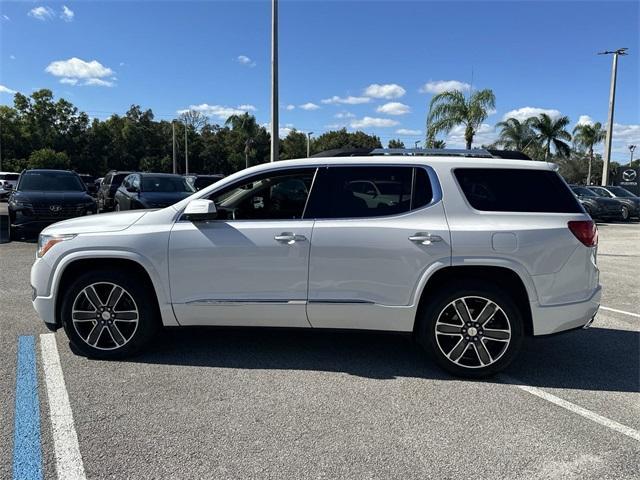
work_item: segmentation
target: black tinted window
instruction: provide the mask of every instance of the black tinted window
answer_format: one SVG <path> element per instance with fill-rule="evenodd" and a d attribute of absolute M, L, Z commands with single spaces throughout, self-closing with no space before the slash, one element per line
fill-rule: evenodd
<path fill-rule="evenodd" d="M 576 213 L 582 212 L 580 205 L 557 173 L 551 171 L 518 169 L 498 169 L 464 168 L 453 171 L 469 203 L 475 209 L 485 211 L 534 212 Z"/>
<path fill-rule="evenodd" d="M 252 178 L 251 181 L 242 182 L 213 195 L 210 199 L 214 200 L 219 213 L 220 218 L 241 220 L 248 219 L 298 219 L 302 218 L 315 172 L 314 168 L 309 169 L 284 171 Z"/>
<path fill-rule="evenodd" d="M 318 190 L 314 189 L 306 217 L 321 218 L 355 218 L 385 216 L 403 213 L 427 204 L 432 198 L 431 186 L 424 168 L 402 167 L 391 167 L 353 166 L 355 167 L 333 167 L 322 170 L 318 180 Z"/>
<path fill-rule="evenodd" d="M 142 192 L 191 192 L 195 191 L 185 178 L 177 176 L 176 177 L 168 176 L 162 176 L 154 177 L 145 175 L 142 177 L 141 188 Z M 129 180 L 131 180 L 136 187 L 136 183 L 137 176 Z M 140 182 L 138 178 L 137 182 L 137 186 L 140 187 Z"/>

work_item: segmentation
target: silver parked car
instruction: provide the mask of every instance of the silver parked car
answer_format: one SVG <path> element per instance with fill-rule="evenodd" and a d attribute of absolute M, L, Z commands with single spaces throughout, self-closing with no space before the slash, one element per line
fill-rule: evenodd
<path fill-rule="evenodd" d="M 601 291 L 596 263 L 597 229 L 551 163 L 495 158 L 487 151 L 448 152 L 444 150 L 391 156 L 380 150 L 366 156 L 342 158 L 312 158 L 259 165 L 231 175 L 169 207 L 155 211 L 133 211 L 65 221 L 47 228 L 40 236 L 37 257 L 31 273 L 35 309 L 51 329 L 62 327 L 79 353 L 98 358 L 122 357 L 140 351 L 160 326 L 222 325 L 379 330 L 412 333 L 441 367 L 454 374 L 475 377 L 492 374 L 506 367 L 517 353 L 525 335 L 546 335 L 590 325 L 598 309 Z"/>

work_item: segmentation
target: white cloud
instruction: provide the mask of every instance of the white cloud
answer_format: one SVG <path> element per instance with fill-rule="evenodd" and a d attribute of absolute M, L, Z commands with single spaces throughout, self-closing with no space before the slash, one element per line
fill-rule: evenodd
<path fill-rule="evenodd" d="M 242 65 L 249 67 L 253 67 L 257 64 L 249 57 L 245 55 L 239 55 L 236 59 L 236 61 Z"/>
<path fill-rule="evenodd" d="M 421 131 L 422 130 L 401 128 L 401 129 L 396 130 L 395 134 L 403 135 L 414 136 L 421 135 Z"/>
<path fill-rule="evenodd" d="M 4 93 L 11 94 L 17 93 L 16 91 L 9 88 L 5 86 L 0 84 L 0 93 Z"/>
<path fill-rule="evenodd" d="M 503 115 L 503 121 L 509 118 L 515 118 L 521 122 L 527 119 L 527 118 L 539 116 L 541 113 L 545 113 L 550 116 L 554 120 L 558 118 L 562 115 L 560 111 L 556 109 L 547 109 L 535 107 L 523 107 L 518 109 L 512 110 L 508 112 Z"/>
<path fill-rule="evenodd" d="M 1 17 L 2 19 L 6 21 L 10 21 L 10 17 L 5 14 L 4 13 Z"/>
<path fill-rule="evenodd" d="M 444 92 L 444 91 L 457 90 L 462 92 L 469 91 L 472 86 L 468 83 L 455 80 L 441 80 L 439 81 L 430 81 L 424 84 L 419 90 L 422 93 L 427 93 L 438 94 Z"/>
<path fill-rule="evenodd" d="M 8 57 L 12 60 L 15 60 L 16 59 L 15 55 L 11 55 Z"/>
<path fill-rule="evenodd" d="M 63 5 L 62 11 L 60 14 L 60 18 L 65 21 L 69 22 L 73 21 L 75 14 L 72 10 L 65 5 Z"/>
<path fill-rule="evenodd" d="M 404 88 L 399 85 L 395 84 L 371 84 L 364 90 L 364 95 L 368 97 L 378 98 L 391 99 L 399 98 L 405 95 L 406 91 Z"/>
<path fill-rule="evenodd" d="M 498 135 L 493 126 L 483 122 L 477 130 L 473 140 L 472 148 L 480 148 L 481 145 L 487 145 L 497 141 Z M 465 125 L 458 125 L 451 130 L 451 131 L 447 136 L 445 140 L 448 147 L 463 148 L 467 145 L 464 137 L 465 133 Z"/>
<path fill-rule="evenodd" d="M 399 124 L 399 122 L 395 120 L 383 118 L 378 118 L 365 116 L 365 117 L 361 119 L 353 120 L 350 124 L 352 128 L 359 128 L 382 127 L 391 127 L 395 126 Z"/>
<path fill-rule="evenodd" d="M 321 107 L 311 102 L 307 102 L 307 103 L 300 105 L 298 107 L 304 110 L 309 111 L 320 109 Z"/>
<path fill-rule="evenodd" d="M 49 7 L 41 6 L 37 6 L 39 7 L 35 7 L 28 12 L 28 16 L 43 21 L 53 18 L 55 14 L 54 10 Z"/>
<path fill-rule="evenodd" d="M 88 62 L 74 57 L 67 60 L 55 61 L 51 63 L 46 67 L 45 71 L 57 77 L 61 77 L 60 82 L 71 85 L 104 86 L 114 86 L 113 70 L 103 65 L 99 62 L 95 60 Z M 105 77 L 113 77 L 106 81 Z"/>
<path fill-rule="evenodd" d="M 296 109 L 295 105 L 291 104 L 289 104 L 284 108 L 289 111 Z"/>
<path fill-rule="evenodd" d="M 334 117 L 340 119 L 355 118 L 355 114 L 352 113 L 347 111 L 343 111 L 335 114 Z"/>
<path fill-rule="evenodd" d="M 387 114 L 392 115 L 404 115 L 410 113 L 411 110 L 409 106 L 399 102 L 390 102 L 380 106 L 375 110 L 379 113 Z"/>
<path fill-rule="evenodd" d="M 333 97 L 321 100 L 322 103 L 327 104 L 349 104 L 351 105 L 369 103 L 371 98 L 367 97 L 363 97 L 349 96 L 345 97 L 333 96 Z"/>
<path fill-rule="evenodd" d="M 592 125 L 595 123 L 593 119 L 588 115 L 581 115 L 578 120 L 575 126 L 580 125 Z"/>
<path fill-rule="evenodd" d="M 232 115 L 241 115 L 249 111 L 254 111 L 256 110 L 255 106 L 246 104 L 235 107 L 216 105 L 211 105 L 205 103 L 197 105 L 191 105 L 186 109 L 180 110 L 176 113 L 180 114 L 192 110 L 197 111 L 207 116 L 215 116 L 222 120 L 225 120 Z"/>
<path fill-rule="evenodd" d="M 622 124 L 614 123 L 613 127 L 612 144 L 612 152 L 622 154 L 617 156 L 620 162 L 628 162 L 629 154 L 628 146 L 632 144 L 636 145 L 640 145 L 640 124 Z"/>

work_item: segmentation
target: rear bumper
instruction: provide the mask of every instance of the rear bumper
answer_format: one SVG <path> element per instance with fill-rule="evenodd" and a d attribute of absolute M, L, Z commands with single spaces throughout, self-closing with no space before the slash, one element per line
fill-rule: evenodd
<path fill-rule="evenodd" d="M 599 284 L 589 299 L 581 302 L 549 306 L 541 306 L 536 302 L 531 302 L 534 336 L 547 335 L 590 325 L 591 321 L 598 311 L 600 305 L 601 293 L 601 287 Z"/>

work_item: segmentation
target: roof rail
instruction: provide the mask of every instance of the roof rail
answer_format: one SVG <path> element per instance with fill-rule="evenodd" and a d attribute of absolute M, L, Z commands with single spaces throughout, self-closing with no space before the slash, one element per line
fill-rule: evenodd
<path fill-rule="evenodd" d="M 531 160 L 528 156 L 521 152 L 515 151 L 488 149 L 439 149 L 395 148 L 391 149 L 379 148 L 374 149 L 356 148 L 350 149 L 336 149 L 324 151 L 311 156 L 316 158 L 327 157 L 372 156 L 370 155 L 411 156 L 455 156 L 479 158 L 491 158 L 508 159 Z"/>

